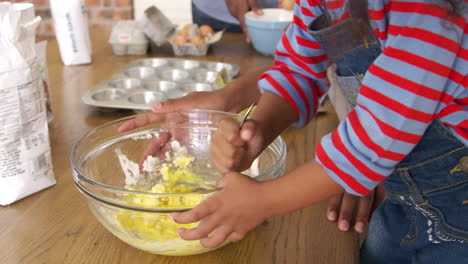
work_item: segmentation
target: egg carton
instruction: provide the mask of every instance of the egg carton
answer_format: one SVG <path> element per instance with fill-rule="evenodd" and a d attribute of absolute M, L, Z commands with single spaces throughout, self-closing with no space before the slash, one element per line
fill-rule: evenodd
<path fill-rule="evenodd" d="M 240 69 L 238 65 L 222 62 L 193 60 L 169 58 L 148 58 L 146 59 L 140 59 L 132 62 L 122 69 L 114 74 L 107 80 L 99 84 L 83 95 L 82 99 L 85 104 L 98 107 L 111 108 L 141 110 L 149 110 L 151 105 L 157 103 L 170 99 L 180 98 L 191 92 L 198 91 L 211 91 L 219 89 L 227 82 L 238 75 Z"/>
<path fill-rule="evenodd" d="M 176 30 L 176 26 L 164 15 L 162 11 L 155 6 L 151 6 L 146 9 L 142 17 L 138 22 L 140 27 L 148 38 L 158 47 L 163 45 L 168 39 Z"/>
<path fill-rule="evenodd" d="M 143 55 L 147 53 L 149 43 L 143 31 L 139 27 L 136 21 L 130 20 L 124 20 L 118 22 L 113 28 L 110 36 L 108 42 L 111 44 L 114 54 L 119 56 L 128 55 Z"/>
<path fill-rule="evenodd" d="M 208 37 L 204 38 L 204 44 L 199 45 L 195 45 L 191 43 L 177 44 L 174 41 L 176 37 L 176 34 L 170 37 L 169 42 L 175 55 L 178 56 L 204 56 L 208 53 L 208 48 L 213 44 L 220 41 L 223 35 L 224 31 L 225 30 L 221 30 Z"/>

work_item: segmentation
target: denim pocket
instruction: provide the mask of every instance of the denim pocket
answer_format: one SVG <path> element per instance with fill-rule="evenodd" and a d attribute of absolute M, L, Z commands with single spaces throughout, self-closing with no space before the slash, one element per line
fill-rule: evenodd
<path fill-rule="evenodd" d="M 326 55 L 328 56 L 331 62 L 337 64 L 337 74 L 344 76 L 349 76 L 364 75 L 369 67 L 373 62 L 381 53 L 381 48 L 380 43 L 374 34 L 370 26 L 366 27 L 368 38 L 365 39 L 354 30 L 351 17 L 341 21 L 336 24 L 331 25 L 324 14 L 321 16 L 313 21 L 308 27 L 308 31 L 311 35 L 321 46 Z"/>
<path fill-rule="evenodd" d="M 423 195 L 427 202 L 426 204 L 417 205 L 417 209 L 428 218 L 428 224 L 429 226 L 428 233 L 429 235 L 430 231 L 434 232 L 435 237 L 443 241 L 468 241 L 468 205 L 466 202 L 468 199 L 468 181 L 463 181 L 456 184 L 430 191 Z"/>
<path fill-rule="evenodd" d="M 410 191 L 410 198 L 415 209 L 421 213 L 425 218 L 420 223 L 419 228 L 427 233 L 428 239 L 432 242 L 451 241 L 468 242 L 468 201 L 468 174 L 461 171 L 454 173 L 450 173 L 452 167 L 456 165 L 461 153 L 453 152 L 425 162 L 407 170 L 400 171 L 402 177 Z"/>

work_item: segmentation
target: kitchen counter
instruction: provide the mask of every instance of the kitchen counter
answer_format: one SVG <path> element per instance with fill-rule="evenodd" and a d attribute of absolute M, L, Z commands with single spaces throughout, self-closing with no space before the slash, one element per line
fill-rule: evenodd
<path fill-rule="evenodd" d="M 132 247 L 119 240 L 103 227 L 89 211 L 84 198 L 78 191 L 73 183 L 69 157 L 74 143 L 87 131 L 99 125 L 135 113 L 127 110 L 119 110 L 107 111 L 86 105 L 81 100 L 81 96 L 98 83 L 108 79 L 113 72 L 126 65 L 129 61 L 146 57 L 172 57 L 171 47 L 164 47 L 153 51 L 146 56 L 114 56 L 107 40 L 110 32 L 105 30 L 92 30 L 93 63 L 88 65 L 72 66 L 63 66 L 55 40 L 50 42 L 48 48 L 49 82 L 54 119 L 50 126 L 50 136 L 56 185 L 6 207 L 0 207 L 0 264 L 31 263 L 159 263 L 204 263 L 237 263 L 267 264 L 274 263 L 318 263 L 337 264 L 356 263 L 358 255 L 358 236 L 353 232 L 339 232 L 335 224 L 327 221 L 325 215 L 326 201 L 287 215 L 271 218 L 253 231 L 242 241 L 202 255 L 182 257 L 169 257 L 150 254 Z M 283 133 L 288 148 L 286 168 L 290 170 L 314 157 L 314 147 L 321 137 L 335 128 L 338 122 L 333 110 L 319 116 L 305 128 L 291 128 Z M 194 59 L 221 61 L 239 64 L 241 68 L 240 75 L 272 64 L 272 58 L 260 55 L 244 42 L 243 34 L 226 33 L 221 41 L 212 46 L 208 56 Z"/>

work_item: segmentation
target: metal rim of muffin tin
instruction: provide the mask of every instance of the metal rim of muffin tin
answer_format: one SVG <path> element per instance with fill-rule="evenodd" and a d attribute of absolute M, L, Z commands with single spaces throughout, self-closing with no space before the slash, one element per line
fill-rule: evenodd
<path fill-rule="evenodd" d="M 171 99 L 179 98 L 191 92 L 198 91 L 212 91 L 220 88 L 216 81 L 219 75 L 225 83 L 237 76 L 240 69 L 238 65 L 224 62 L 169 58 L 146 58 L 133 61 L 117 72 L 109 79 L 99 84 L 85 94 L 82 99 L 85 104 L 98 107 L 140 110 L 148 110 L 152 104 Z"/>

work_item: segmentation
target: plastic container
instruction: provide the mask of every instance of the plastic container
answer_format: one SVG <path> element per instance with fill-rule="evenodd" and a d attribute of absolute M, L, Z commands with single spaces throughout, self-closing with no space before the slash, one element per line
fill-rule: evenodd
<path fill-rule="evenodd" d="M 198 254 L 214 250 L 202 247 L 199 241 L 184 241 L 177 235 L 176 230 L 181 227 L 191 228 L 199 223 L 180 225 L 167 218 L 169 213 L 183 211 L 194 207 L 209 195 L 217 191 L 215 184 L 220 175 L 210 165 L 210 148 L 211 136 L 220 121 L 227 118 L 240 120 L 242 116 L 230 113 L 206 110 L 184 110 L 184 111 L 159 114 L 160 121 L 123 134 L 116 132 L 119 126 L 133 117 L 124 118 L 95 128 L 82 137 L 74 146 L 71 155 L 71 163 L 74 181 L 79 191 L 84 195 L 90 209 L 100 223 L 118 238 L 132 246 L 156 254 L 177 256 Z M 278 136 L 270 146 L 261 153 L 250 169 L 243 172 L 258 180 L 268 180 L 281 176 L 285 171 L 286 145 L 282 138 Z M 189 156 L 194 158 L 184 165 L 174 165 L 186 160 L 180 158 Z M 171 188 L 161 188 L 162 183 L 174 183 Z M 192 187 L 185 190 L 181 181 Z"/>
<path fill-rule="evenodd" d="M 144 14 L 138 22 L 142 30 L 151 41 L 158 47 L 164 44 L 175 31 L 176 27 L 157 7 L 152 6 L 145 10 Z"/>
<path fill-rule="evenodd" d="M 277 45 L 281 38 L 284 30 L 293 20 L 293 12 L 288 10 L 277 8 L 268 8 L 263 10 L 263 15 L 259 16 L 252 11 L 247 12 L 245 15 L 245 20 L 254 49 L 263 55 L 273 55 Z"/>
<path fill-rule="evenodd" d="M 132 20 L 124 20 L 118 22 L 113 28 L 112 32 L 109 39 L 109 42 L 112 46 L 114 54 L 119 56 L 126 55 L 146 55 L 148 48 L 148 44 L 149 42 L 144 33 L 140 28 L 137 22 Z"/>

